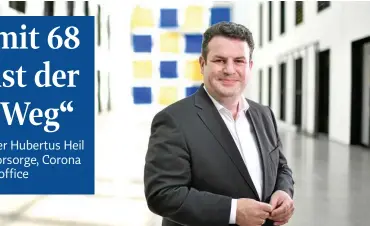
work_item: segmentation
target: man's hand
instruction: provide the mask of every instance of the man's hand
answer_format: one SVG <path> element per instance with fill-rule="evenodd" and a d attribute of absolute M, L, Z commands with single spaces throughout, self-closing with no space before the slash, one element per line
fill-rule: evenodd
<path fill-rule="evenodd" d="M 237 204 L 236 223 L 240 226 L 259 226 L 264 224 L 266 220 L 270 215 L 272 210 L 272 206 L 268 204 L 256 201 L 252 199 L 241 198 L 243 199 L 238 199 Z"/>
<path fill-rule="evenodd" d="M 272 195 L 270 203 L 272 207 L 272 212 L 269 218 L 273 221 L 274 221 L 274 225 L 283 225 L 287 223 L 292 216 L 294 211 L 294 203 L 290 196 L 285 192 L 280 190 L 278 190 Z"/>

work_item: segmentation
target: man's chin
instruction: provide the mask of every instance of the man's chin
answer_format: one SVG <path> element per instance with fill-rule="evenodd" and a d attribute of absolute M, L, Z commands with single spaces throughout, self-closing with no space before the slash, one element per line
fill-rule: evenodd
<path fill-rule="evenodd" d="M 231 88 L 220 88 L 219 90 L 218 88 L 218 93 L 222 95 L 224 97 L 232 97 L 238 94 L 238 90 L 235 88 L 229 89 Z"/>

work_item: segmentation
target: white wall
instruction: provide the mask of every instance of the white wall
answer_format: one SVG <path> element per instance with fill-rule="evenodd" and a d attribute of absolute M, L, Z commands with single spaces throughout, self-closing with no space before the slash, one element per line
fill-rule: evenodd
<path fill-rule="evenodd" d="M 254 75 L 247 93 L 253 99 L 258 100 L 259 91 L 258 76 L 258 68 L 264 68 L 264 100 L 263 104 L 267 104 L 268 87 L 267 80 L 267 69 L 269 65 L 273 65 L 273 93 L 278 94 L 279 87 L 277 61 L 280 55 L 298 47 L 318 41 L 320 51 L 330 49 L 330 64 L 329 127 L 329 138 L 349 145 L 350 139 L 351 113 L 351 42 L 370 35 L 370 27 L 368 23 L 370 19 L 370 2 L 349 2 L 331 1 L 331 6 L 318 14 L 316 1 L 305 1 L 303 23 L 295 27 L 295 1 L 286 1 L 286 33 L 280 36 L 280 1 L 273 1 L 273 39 L 271 43 L 268 42 L 268 2 L 263 0 L 264 21 L 263 48 L 259 50 L 259 1 L 237 2 L 236 20 L 244 23 L 253 32 L 256 46 L 254 57 L 255 62 Z M 300 55 L 304 57 L 303 92 L 304 107 L 303 129 L 309 132 L 313 132 L 314 118 L 315 66 L 313 59 L 314 49 L 313 46 L 306 51 L 297 52 L 286 59 L 288 63 L 287 68 L 287 89 L 286 113 L 288 125 L 293 123 L 293 87 L 294 89 L 293 59 Z M 279 112 L 279 96 L 273 96 L 272 108 L 277 116 Z"/>

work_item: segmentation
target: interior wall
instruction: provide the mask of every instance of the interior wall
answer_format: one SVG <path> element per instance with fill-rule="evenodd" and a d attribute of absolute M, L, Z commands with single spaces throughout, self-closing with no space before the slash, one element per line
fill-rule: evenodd
<path fill-rule="evenodd" d="M 280 60 L 288 61 L 287 70 L 287 96 L 286 107 L 287 121 L 282 123 L 293 125 L 293 115 L 294 109 L 292 91 L 294 79 L 292 75 L 293 67 L 290 52 L 297 48 L 307 47 L 308 52 L 306 56 L 308 61 L 305 73 L 307 77 L 303 85 L 306 96 L 304 102 L 306 115 L 304 120 L 306 131 L 313 134 L 315 126 L 315 108 L 316 104 L 315 97 L 315 53 L 314 46 L 317 41 L 319 51 L 330 49 L 330 63 L 329 126 L 329 139 L 346 144 L 350 144 L 351 112 L 351 64 L 351 42 L 370 35 L 368 23 L 370 19 L 370 2 L 343 2 L 331 1 L 329 8 L 317 13 L 317 1 L 304 1 L 303 10 L 303 23 L 297 26 L 295 24 L 295 2 L 286 1 L 286 16 L 285 33 L 280 35 L 280 1 L 273 1 L 273 41 L 268 41 L 268 1 L 245 1 L 247 2 L 236 2 L 239 14 L 235 17 L 244 18 L 245 24 L 252 30 L 256 44 L 255 55 L 254 74 L 247 94 L 253 99 L 258 100 L 259 89 L 257 72 L 260 68 L 264 69 L 271 65 L 277 68 Z M 259 4 L 263 4 L 263 47 L 259 48 Z M 273 109 L 278 115 L 280 105 L 273 104 Z M 278 82 L 273 82 L 274 90 L 279 90 Z M 268 89 L 263 89 L 265 96 Z"/>

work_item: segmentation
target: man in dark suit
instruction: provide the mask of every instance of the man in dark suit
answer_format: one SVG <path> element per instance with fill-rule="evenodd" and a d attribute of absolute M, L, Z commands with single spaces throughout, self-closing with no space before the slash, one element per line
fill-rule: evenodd
<path fill-rule="evenodd" d="M 259 104 L 243 97 L 243 92 L 250 77 L 253 63 L 252 56 L 254 45 L 251 31 L 239 24 L 222 22 L 212 26 L 205 32 L 202 45 L 202 54 L 199 59 L 204 82 L 195 94 L 170 105 L 155 115 L 151 127 L 151 132 L 145 162 L 144 180 L 147 203 L 150 210 L 163 217 L 162 226 L 186 225 L 191 226 L 219 226 L 236 224 L 242 226 L 271 225 L 282 225 L 288 222 L 294 212 L 293 195 L 294 191 L 292 173 L 282 152 L 282 147 L 274 115 L 270 108 Z"/>

